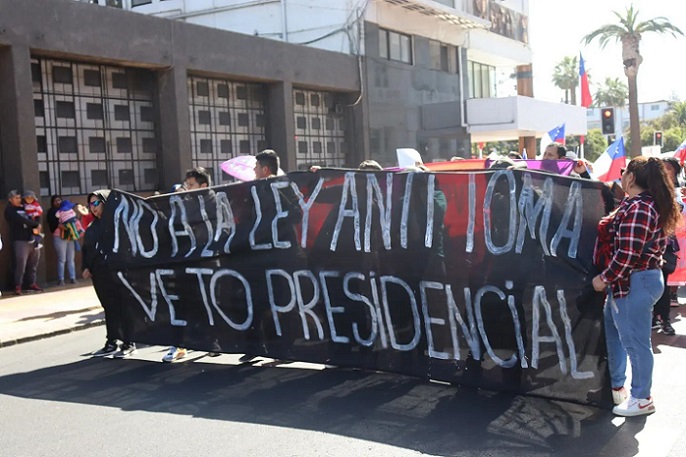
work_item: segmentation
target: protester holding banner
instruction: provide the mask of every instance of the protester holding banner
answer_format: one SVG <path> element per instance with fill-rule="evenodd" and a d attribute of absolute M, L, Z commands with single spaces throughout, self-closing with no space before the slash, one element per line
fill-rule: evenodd
<path fill-rule="evenodd" d="M 172 189 L 174 193 L 206 188 L 211 186 L 211 177 L 208 171 L 203 167 L 195 167 L 186 171 L 184 183 L 181 185 L 174 185 Z M 162 362 L 169 363 L 185 358 L 187 354 L 187 348 L 181 346 L 183 339 L 184 327 L 175 327 L 175 337 L 176 341 L 174 346 L 170 346 L 166 354 L 162 359 Z M 211 353 L 212 356 L 220 355 L 217 353 Z"/>
<path fill-rule="evenodd" d="M 604 310 L 608 363 L 615 406 L 613 413 L 622 416 L 633 416 L 653 413 L 655 408 L 651 394 L 653 362 L 650 325 L 653 307 L 665 288 L 661 271 L 662 258 L 669 235 L 673 234 L 680 217 L 679 207 L 674 199 L 674 186 L 660 159 L 641 156 L 633 159 L 622 173 L 621 184 L 627 195 L 615 212 L 603 220 L 599 226 L 599 234 L 609 230 L 612 234 L 612 257 L 601 273 L 593 278 L 593 286 L 598 292 L 610 288 Z M 630 360 L 632 371 L 631 393 L 627 398 L 625 387 L 627 354 Z"/>
<path fill-rule="evenodd" d="M 123 314 L 123 307 L 121 298 L 114 288 L 110 287 L 113 282 L 113 275 L 109 267 L 103 250 L 105 230 L 101 222 L 104 206 L 110 194 L 110 190 L 101 190 L 88 194 L 88 200 L 89 208 L 95 218 L 86 231 L 82 253 L 82 274 L 84 279 L 92 278 L 97 297 L 105 311 L 106 330 L 107 334 L 105 346 L 91 355 L 95 357 L 101 357 L 112 356 L 116 358 L 122 358 L 127 357 L 136 352 L 135 344 L 126 340 L 127 335 L 123 328 L 125 320 Z M 123 344 L 119 348 L 117 340 L 122 340 Z"/>

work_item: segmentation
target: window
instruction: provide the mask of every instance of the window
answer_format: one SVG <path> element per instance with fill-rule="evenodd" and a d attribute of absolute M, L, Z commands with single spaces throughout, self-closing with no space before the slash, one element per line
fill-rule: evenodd
<path fill-rule="evenodd" d="M 446 72 L 450 71 L 449 52 L 449 47 L 439 42 L 431 40 L 429 44 L 430 44 L 430 69 L 438 70 Z"/>
<path fill-rule="evenodd" d="M 469 98 L 487 98 L 496 96 L 495 79 L 495 67 L 476 62 L 470 61 L 468 63 L 469 87 Z"/>
<path fill-rule="evenodd" d="M 33 83 L 33 99 L 43 101 L 45 114 L 36 125 L 37 138 L 44 137 L 38 144 L 38 164 L 41 175 L 40 195 L 44 196 L 55 194 L 85 194 L 95 187 L 118 187 L 128 191 L 149 191 L 158 187 L 158 182 L 149 182 L 144 179 L 144 170 L 157 168 L 156 134 L 152 120 L 155 116 L 155 80 L 153 71 L 56 59 L 31 57 L 32 77 L 41 83 Z M 121 176 L 120 170 L 126 170 Z"/>
<path fill-rule="evenodd" d="M 313 165 L 338 167 L 345 166 L 347 162 L 346 157 L 348 149 L 345 145 L 345 116 L 341 115 L 341 107 L 347 102 L 343 95 L 331 92 L 298 89 L 294 89 L 293 93 L 294 103 L 294 117 L 296 141 L 296 165 L 298 170 L 308 169 Z"/>
<path fill-rule="evenodd" d="M 34 113 L 35 117 L 43 117 L 45 116 L 44 109 L 44 105 L 43 100 L 37 99 L 38 100 L 34 100 Z"/>
<path fill-rule="evenodd" d="M 223 126 L 229 126 L 230 124 L 230 113 L 227 111 L 221 111 L 218 113 L 219 117 L 219 124 Z"/>
<path fill-rule="evenodd" d="M 134 7 L 140 6 L 153 3 L 152 2 L 152 0 L 132 0 L 131 2 L 131 6 Z"/>
<path fill-rule="evenodd" d="M 108 178 L 106 170 L 91 170 L 91 179 L 93 187 L 104 187 L 108 185 Z"/>
<path fill-rule="evenodd" d="M 75 108 L 73 102 L 57 101 L 55 104 L 55 113 L 58 118 L 68 118 L 75 119 Z"/>
<path fill-rule="evenodd" d="M 209 96 L 209 83 L 205 81 L 200 81 L 196 83 L 196 94 L 199 96 L 203 96 L 205 97 Z"/>
<path fill-rule="evenodd" d="M 115 121 L 130 121 L 130 114 L 128 105 L 115 105 L 114 108 L 114 113 Z"/>
<path fill-rule="evenodd" d="M 379 54 L 381 58 L 405 63 L 412 64 L 412 41 L 411 36 L 383 29 L 379 29 Z"/>
<path fill-rule="evenodd" d="M 654 104 L 652 105 L 651 106 L 651 111 L 659 111 L 660 109 L 660 105 Z"/>
<path fill-rule="evenodd" d="M 106 153 L 106 142 L 104 137 L 89 137 L 89 153 Z"/>
<path fill-rule="evenodd" d="M 266 93 L 262 85 L 224 79 L 195 76 L 188 76 L 188 87 L 195 89 L 188 94 L 191 111 L 190 125 L 192 166 L 201 166 L 207 169 L 216 183 L 226 182 L 226 175 L 221 171 L 220 164 L 238 154 L 256 154 L 260 149 L 260 145 L 266 141 Z"/>
<path fill-rule="evenodd" d="M 58 139 L 58 149 L 60 153 L 77 153 L 77 142 L 76 137 L 70 136 L 59 136 Z"/>
<path fill-rule="evenodd" d="M 100 71 L 96 70 L 84 70 L 83 74 L 84 76 L 84 85 L 92 87 L 100 87 L 101 83 L 101 78 Z"/>
<path fill-rule="evenodd" d="M 87 103 L 86 106 L 87 119 L 96 120 L 102 120 L 104 117 L 102 104 Z"/>
<path fill-rule="evenodd" d="M 133 151 L 131 138 L 125 137 L 119 137 L 116 139 L 117 151 L 119 153 L 132 153 Z"/>
<path fill-rule="evenodd" d="M 223 98 L 229 98 L 229 94 L 228 85 L 226 84 L 218 84 L 217 87 L 217 91 L 218 97 Z"/>
<path fill-rule="evenodd" d="M 211 123 L 211 118 L 210 111 L 208 110 L 201 110 L 199 111 L 198 112 L 198 124 L 203 125 L 210 125 Z"/>
<path fill-rule="evenodd" d="M 112 74 L 112 87 L 116 89 L 127 89 L 128 85 L 127 82 L 127 78 L 125 73 L 117 72 L 113 73 Z"/>
<path fill-rule="evenodd" d="M 53 83 L 68 84 L 72 84 L 72 72 L 71 67 L 55 66 L 53 68 Z"/>
<path fill-rule="evenodd" d="M 205 154 L 211 154 L 212 152 L 212 140 L 206 139 L 201 139 L 200 142 L 200 153 Z"/>

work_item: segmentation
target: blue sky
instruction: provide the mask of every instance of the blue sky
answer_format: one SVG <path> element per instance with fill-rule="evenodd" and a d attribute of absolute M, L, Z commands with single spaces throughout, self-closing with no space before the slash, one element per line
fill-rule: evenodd
<path fill-rule="evenodd" d="M 633 2 L 626 0 L 529 0 L 530 25 L 530 41 L 533 52 L 534 84 L 534 97 L 544 100 L 560 101 L 564 94 L 551 83 L 551 76 L 555 65 L 565 56 L 577 55 L 582 51 L 591 79 L 591 92 L 595 93 L 595 82 L 604 82 L 606 77 L 618 77 L 626 81 L 622 67 L 621 44 L 609 43 L 603 51 L 596 42 L 585 47 L 581 42 L 583 36 L 602 25 L 616 22 L 612 10 L 622 11 Z M 673 38 L 669 36 L 662 37 L 649 34 L 642 36 L 641 53 L 644 59 L 638 74 L 639 102 L 648 102 L 676 97 L 680 100 L 686 100 L 686 60 L 683 52 L 686 48 L 686 37 Z M 634 7 L 639 10 L 639 21 L 663 15 L 686 34 L 686 0 L 634 0 Z"/>

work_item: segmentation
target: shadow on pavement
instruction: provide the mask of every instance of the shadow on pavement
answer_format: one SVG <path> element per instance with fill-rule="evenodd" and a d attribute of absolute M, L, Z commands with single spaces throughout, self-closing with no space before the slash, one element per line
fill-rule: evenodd
<path fill-rule="evenodd" d="M 0 377 L 0 394 L 18 397 L 114 407 L 124 410 L 170 413 L 212 419 L 299 428 L 384 443 L 433 455 L 482 455 L 497 456 L 528 455 L 636 455 L 638 444 L 634 437 L 645 422 L 628 420 L 621 428 L 611 424 L 611 412 L 580 405 L 437 384 L 401 376 L 342 370 L 315 371 L 285 367 L 276 368 L 198 363 L 165 364 L 133 359 L 121 360 L 90 359 L 71 364 Z M 610 443 L 621 432 L 621 452 Z"/>

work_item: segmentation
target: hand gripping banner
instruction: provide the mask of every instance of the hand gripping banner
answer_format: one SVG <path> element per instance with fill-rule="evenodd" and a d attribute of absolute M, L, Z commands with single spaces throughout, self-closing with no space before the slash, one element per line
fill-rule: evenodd
<path fill-rule="evenodd" d="M 108 305 L 123 307 L 122 335 L 125 340 L 219 352 L 240 353 L 384 371 L 496 390 L 505 390 L 591 404 L 604 403 L 609 397 L 601 310 L 575 300 L 588 282 L 597 222 L 603 214 L 602 183 L 527 170 L 508 170 L 447 173 L 359 172 L 336 170 L 323 170 L 143 199 L 121 191 L 113 191 L 104 208 L 101 250 L 106 259 Z"/>

